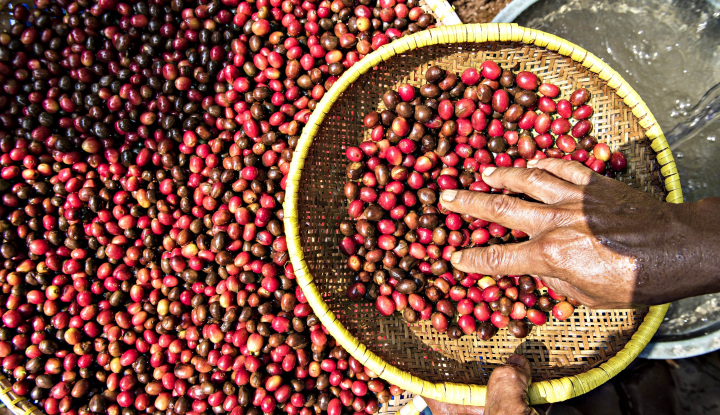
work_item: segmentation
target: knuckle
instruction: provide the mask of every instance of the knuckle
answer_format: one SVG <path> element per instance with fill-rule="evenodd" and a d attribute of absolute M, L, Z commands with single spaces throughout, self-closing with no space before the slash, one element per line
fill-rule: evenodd
<path fill-rule="evenodd" d="M 525 176 L 526 181 L 530 184 L 538 184 L 542 182 L 546 179 L 546 174 L 543 170 L 537 169 L 526 169 L 525 173 L 526 177 Z"/>
<path fill-rule="evenodd" d="M 557 264 L 560 260 L 560 248 L 558 243 L 553 238 L 549 238 L 545 237 L 540 239 L 537 243 L 538 245 L 539 255 L 541 262 L 548 265 Z"/>
<path fill-rule="evenodd" d="M 504 256 L 503 248 L 498 245 L 491 245 L 483 251 L 483 255 L 479 258 L 483 263 L 484 267 L 488 269 L 493 273 L 500 269 L 503 264 Z"/>
<path fill-rule="evenodd" d="M 574 177 L 576 177 L 575 182 L 580 185 L 585 186 L 589 185 L 594 182 L 596 178 L 595 175 L 600 176 L 589 169 L 587 169 L 583 166 L 578 166 L 578 170 Z"/>
<path fill-rule="evenodd" d="M 538 222 L 542 222 L 545 229 L 553 230 L 553 236 L 557 238 L 562 237 L 566 239 L 576 233 L 569 227 L 576 223 L 584 223 L 585 219 L 585 215 L 580 204 L 573 199 L 566 203 L 558 204 L 554 206 L 543 207 L 542 212 L 539 212 L 538 218 Z"/>
<path fill-rule="evenodd" d="M 506 216 L 511 214 L 515 207 L 517 203 L 517 199 L 504 195 L 499 195 L 493 198 L 491 202 L 491 209 L 497 214 L 501 216 Z"/>
<path fill-rule="evenodd" d="M 555 227 L 560 226 L 566 222 L 567 216 L 566 212 L 560 209 L 556 208 L 547 209 L 545 213 L 545 220 L 551 227 Z"/>
<path fill-rule="evenodd" d="M 602 177 L 589 168 L 577 161 L 570 161 L 567 167 L 573 172 L 573 182 L 579 185 L 585 186 L 590 184 L 598 177 Z"/>

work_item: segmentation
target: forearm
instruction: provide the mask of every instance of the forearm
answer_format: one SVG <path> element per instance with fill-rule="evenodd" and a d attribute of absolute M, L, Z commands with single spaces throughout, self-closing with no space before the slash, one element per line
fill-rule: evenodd
<path fill-rule="evenodd" d="M 694 203 L 677 205 L 679 222 L 682 226 L 682 233 L 670 236 L 673 243 L 671 247 L 674 251 L 674 257 L 668 258 L 669 262 L 676 265 L 678 271 L 674 277 L 677 288 L 677 299 L 704 294 L 720 292 L 720 198 L 715 197 L 702 200 Z"/>

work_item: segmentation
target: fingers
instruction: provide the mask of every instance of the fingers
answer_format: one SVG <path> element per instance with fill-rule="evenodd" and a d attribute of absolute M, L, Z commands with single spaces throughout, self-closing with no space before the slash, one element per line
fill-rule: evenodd
<path fill-rule="evenodd" d="M 527 415 L 533 412 L 528 403 L 527 394 L 527 390 L 531 380 L 531 371 L 530 366 L 526 359 L 519 355 L 511 355 L 506 364 L 494 369 L 489 379 L 488 384 L 486 403 L 486 415 Z"/>
<path fill-rule="evenodd" d="M 451 262 L 454 267 L 462 271 L 490 275 L 522 275 L 534 273 L 545 273 L 545 264 L 537 260 L 537 255 L 533 255 L 537 245 L 534 240 L 514 244 L 493 245 L 480 248 L 472 248 L 454 252 L 451 257 Z"/>
<path fill-rule="evenodd" d="M 531 378 L 531 367 L 525 358 L 519 355 L 511 355 L 506 364 L 495 369 L 490 376 L 487 388 L 486 407 L 478 407 L 443 403 L 427 398 L 425 400 L 433 415 L 529 415 L 535 412 L 528 406 L 527 391 Z"/>
<path fill-rule="evenodd" d="M 546 277 L 538 276 L 547 287 L 557 294 L 570 297 L 578 297 L 578 291 L 573 285 L 568 282 L 556 277 Z"/>
<path fill-rule="evenodd" d="M 433 415 L 485 415 L 485 407 L 459 405 L 439 402 L 428 398 L 424 398 Z"/>
<path fill-rule="evenodd" d="M 444 190 L 441 195 L 441 202 L 444 207 L 458 213 L 470 215 L 477 218 L 497 223 L 508 228 L 521 230 L 531 236 L 536 233 L 536 229 L 538 225 L 546 223 L 546 219 L 550 217 L 550 213 L 543 205 L 522 200 L 515 197 L 504 195 L 494 195 L 478 192 L 463 190 Z"/>
<path fill-rule="evenodd" d="M 550 158 L 536 160 L 530 160 L 527 164 L 528 168 L 532 170 L 533 168 L 543 170 L 553 174 L 559 178 L 576 185 L 584 186 L 588 185 L 596 174 L 590 169 L 578 162 L 569 160 Z"/>
<path fill-rule="evenodd" d="M 579 189 L 571 183 L 541 169 L 503 168 L 488 168 L 483 171 L 482 178 L 490 187 L 506 189 L 514 192 L 523 193 L 535 199 L 547 204 L 554 204 L 571 197 L 579 197 L 580 193 Z"/>

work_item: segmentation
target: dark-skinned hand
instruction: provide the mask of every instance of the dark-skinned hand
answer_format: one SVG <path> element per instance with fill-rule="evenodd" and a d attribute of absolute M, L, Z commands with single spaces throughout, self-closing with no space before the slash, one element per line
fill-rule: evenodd
<path fill-rule="evenodd" d="M 720 198 L 713 198 L 690 204 L 669 204 L 618 181 L 598 174 L 577 162 L 549 158 L 530 161 L 527 168 L 487 168 L 483 173 L 483 180 L 491 187 L 525 194 L 538 202 L 523 200 L 515 196 L 467 191 L 445 190 L 441 196 L 441 203 L 447 209 L 526 232 L 530 239 L 521 243 L 472 248 L 454 253 L 450 262 L 459 270 L 490 275 L 531 275 L 540 277 L 554 291 L 574 299 L 591 308 L 623 308 L 660 304 L 678 299 L 720 290 L 720 212 Z"/>
<path fill-rule="evenodd" d="M 494 369 L 488 381 L 485 407 L 469 406 L 443 403 L 430 399 L 424 398 L 433 415 L 530 415 L 536 412 L 528 406 L 527 391 L 531 377 L 531 370 L 529 364 L 525 358 L 519 355 L 511 355 L 505 364 Z"/>

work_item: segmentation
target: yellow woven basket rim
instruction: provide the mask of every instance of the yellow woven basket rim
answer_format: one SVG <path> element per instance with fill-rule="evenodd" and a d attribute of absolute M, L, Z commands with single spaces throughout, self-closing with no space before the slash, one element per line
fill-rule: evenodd
<path fill-rule="evenodd" d="M 439 27 L 404 37 L 381 47 L 347 70 L 319 102 L 303 130 L 293 156 L 286 185 L 285 214 L 284 222 L 290 257 L 297 280 L 315 313 L 331 334 L 351 355 L 386 381 L 410 392 L 443 402 L 480 406 L 485 404 L 486 386 L 446 382 L 433 384 L 394 367 L 366 348 L 340 322 L 323 299 L 305 262 L 299 234 L 298 199 L 299 184 L 306 157 L 321 124 L 333 105 L 352 83 L 379 63 L 399 54 L 429 45 L 471 42 L 520 42 L 540 47 L 572 58 L 607 82 L 632 110 L 646 134 L 657 157 L 668 193 L 666 201 L 672 203 L 683 203 L 679 178 L 673 157 L 660 127 L 644 102 L 628 83 L 615 71 L 594 55 L 578 46 L 551 34 L 506 23 L 489 23 Z M 538 404 L 563 401 L 587 392 L 609 380 L 634 360 L 649 342 L 662 321 L 669 304 L 652 306 L 643 321 L 623 350 L 599 366 L 579 375 L 532 383 L 529 390 L 530 404 Z"/>
<path fill-rule="evenodd" d="M 23 396 L 15 394 L 12 390 L 12 382 L 2 374 L 0 374 L 0 400 L 14 415 L 43 415 L 41 411 Z"/>

